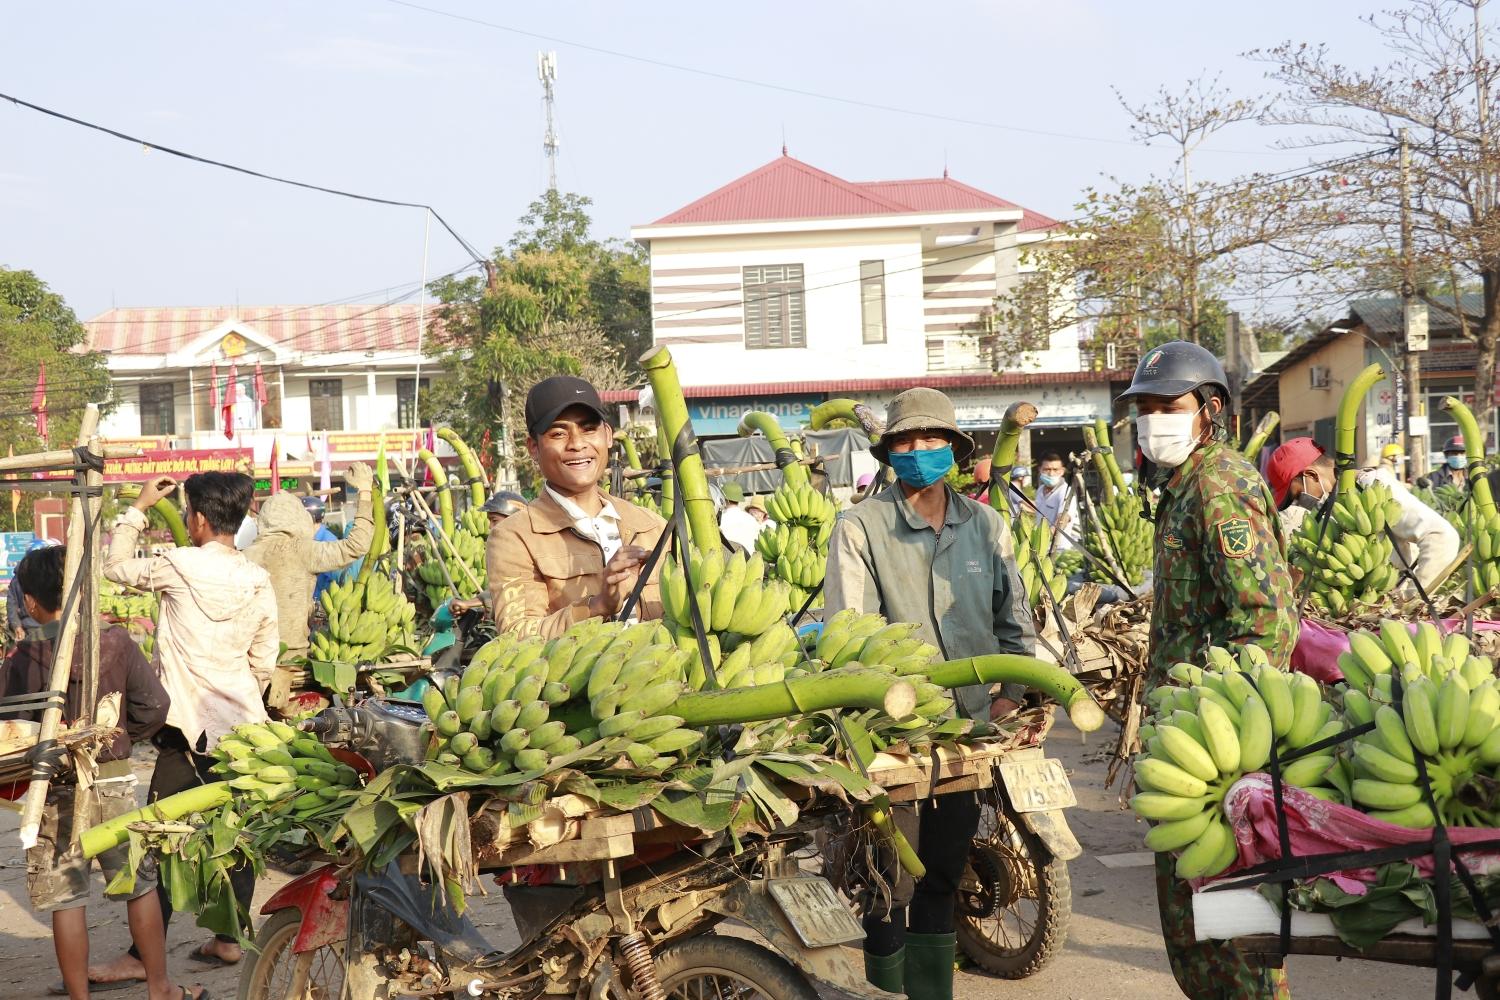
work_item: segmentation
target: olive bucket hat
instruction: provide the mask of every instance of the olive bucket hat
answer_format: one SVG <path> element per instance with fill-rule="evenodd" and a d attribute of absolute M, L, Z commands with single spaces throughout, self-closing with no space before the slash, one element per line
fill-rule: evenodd
<path fill-rule="evenodd" d="M 912 430 L 942 430 L 952 439 L 955 462 L 962 463 L 972 455 L 976 447 L 973 438 L 958 428 L 952 401 L 943 392 L 925 387 L 916 387 L 905 391 L 896 396 L 887 407 L 886 418 L 887 424 L 880 441 L 870 447 L 871 454 L 879 461 L 888 464 L 888 451 L 884 441 L 891 436 Z"/>

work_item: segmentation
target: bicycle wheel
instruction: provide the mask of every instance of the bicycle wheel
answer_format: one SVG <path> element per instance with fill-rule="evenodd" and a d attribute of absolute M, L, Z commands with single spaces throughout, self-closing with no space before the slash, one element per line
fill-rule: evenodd
<path fill-rule="evenodd" d="M 256 951 L 248 955 L 239 983 L 238 1000 L 339 1000 L 343 989 L 342 944 L 326 946 L 306 954 L 296 954 L 291 950 L 303 918 L 299 909 L 285 909 L 272 915 L 256 934 Z"/>

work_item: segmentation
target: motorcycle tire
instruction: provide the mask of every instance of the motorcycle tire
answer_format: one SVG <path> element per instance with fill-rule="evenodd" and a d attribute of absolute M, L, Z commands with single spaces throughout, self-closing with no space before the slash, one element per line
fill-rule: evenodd
<path fill-rule="evenodd" d="M 238 989 L 238 1000 L 280 1000 L 287 995 L 299 959 L 306 959 L 308 980 L 301 995 L 319 995 L 331 998 L 339 998 L 343 991 L 342 947 L 329 946 L 321 948 L 307 956 L 294 955 L 290 949 L 301 926 L 302 916 L 300 910 L 293 908 L 278 911 L 269 917 L 256 934 L 254 951 L 246 954 Z"/>
<path fill-rule="evenodd" d="M 980 829 L 971 846 L 970 863 L 964 875 L 955 916 L 957 943 L 964 955 L 988 972 L 1005 979 L 1024 979 L 1037 973 L 1063 950 L 1071 920 L 1071 882 L 1066 862 L 1051 855 L 1044 843 L 995 797 L 987 803 Z M 978 883 L 980 896 L 992 895 L 982 906 L 992 911 L 984 916 L 975 915 L 975 897 L 964 888 Z"/>
<path fill-rule="evenodd" d="M 713 934 L 677 940 L 665 946 L 655 956 L 657 974 L 668 1000 L 694 1000 L 706 996 L 760 997 L 766 1000 L 818 1000 L 818 995 L 806 976 L 780 955 L 750 940 Z"/>

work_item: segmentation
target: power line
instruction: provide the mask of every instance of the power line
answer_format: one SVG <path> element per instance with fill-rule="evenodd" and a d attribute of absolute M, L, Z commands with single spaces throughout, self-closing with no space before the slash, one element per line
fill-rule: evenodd
<path fill-rule="evenodd" d="M 1033 128 L 948 115 L 876 102 L 864 99 L 824 93 L 672 62 L 489 21 L 404 0 L 386 0 L 395 5 L 512 34 L 568 46 L 624 60 L 788 94 L 873 110 L 970 126 L 1047 137 L 1107 144 L 1139 147 L 1147 145 L 1133 140 L 1108 138 Z M 1238 155 L 1296 155 L 1287 151 L 1271 149 L 1242 150 L 1204 148 L 1197 151 Z"/>
<path fill-rule="evenodd" d="M 138 145 L 148 150 L 154 150 L 194 162 L 217 167 L 264 180 L 360 201 L 398 207 L 418 208 L 430 211 L 443 227 L 477 263 L 484 263 L 484 259 L 431 205 L 372 196 L 269 174 L 259 171 L 166 146 L 61 112 L 41 106 L 8 94 L 0 93 L 0 99 L 7 100 L 18 106 Z"/>

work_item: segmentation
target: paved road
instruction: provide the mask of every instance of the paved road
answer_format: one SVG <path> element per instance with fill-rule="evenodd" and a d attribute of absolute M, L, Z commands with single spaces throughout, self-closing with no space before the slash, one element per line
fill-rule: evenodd
<path fill-rule="evenodd" d="M 1055 732 L 1048 749 L 1071 770 L 1080 805 L 1068 815 L 1086 854 L 1071 864 L 1074 912 L 1071 932 L 1064 953 L 1031 980 L 1011 982 L 966 972 L 960 973 L 955 992 L 959 1000 L 1021 1000 L 1027 998 L 1098 1000 L 1166 1000 L 1178 996 L 1161 944 L 1150 868 L 1107 868 L 1098 857 L 1140 851 L 1141 828 L 1103 787 L 1102 753 L 1107 739 L 1096 734 L 1088 744 L 1064 724 Z M 16 815 L 0 812 L 0 997 L 27 1000 L 44 997 L 46 984 L 57 979 L 48 925 L 30 912 L 26 893 L 24 855 L 16 844 Z M 1431 973 L 1372 963 L 1296 957 L 1290 963 L 1294 995 L 1299 998 L 1422 997 L 1432 992 Z M 208 984 L 217 1000 L 235 996 L 239 975 L 235 969 L 206 969 L 188 960 L 188 954 L 205 934 L 181 917 L 172 925 L 169 941 L 172 971 L 179 981 Z M 123 909 L 96 896 L 90 918 L 96 955 L 112 956 L 129 944 Z M 500 945 L 514 942 L 513 922 L 498 892 L 475 905 L 476 918 Z M 274 874 L 258 885 L 257 902 L 262 901 L 286 880 Z M 143 1000 L 143 986 L 101 995 L 122 1000 Z M 144 779 L 149 776 L 149 757 L 137 765 Z"/>

